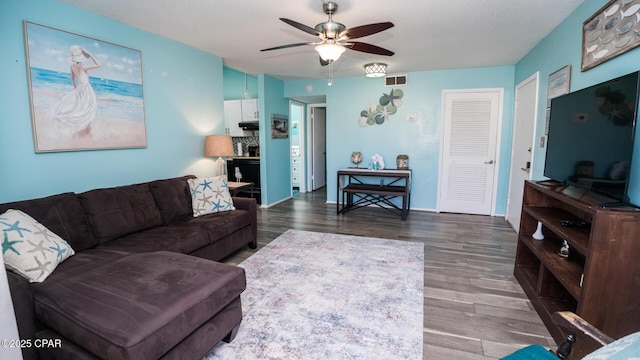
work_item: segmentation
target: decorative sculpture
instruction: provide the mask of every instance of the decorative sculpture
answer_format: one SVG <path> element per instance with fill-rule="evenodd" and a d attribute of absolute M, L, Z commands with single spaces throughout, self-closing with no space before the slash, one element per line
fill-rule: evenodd
<path fill-rule="evenodd" d="M 540 222 L 538 222 L 537 228 L 534 234 L 532 234 L 532 238 L 536 240 L 542 240 L 544 239 L 544 235 L 542 232 L 542 223 Z"/>
<path fill-rule="evenodd" d="M 371 158 L 372 160 L 371 165 L 371 169 L 374 170 L 381 170 L 385 168 L 385 165 L 384 160 L 382 155 L 378 154 L 374 154 Z"/>
<path fill-rule="evenodd" d="M 355 151 L 351 153 L 351 161 L 355 166 L 355 168 L 359 168 L 358 164 L 363 161 L 361 152 Z"/>

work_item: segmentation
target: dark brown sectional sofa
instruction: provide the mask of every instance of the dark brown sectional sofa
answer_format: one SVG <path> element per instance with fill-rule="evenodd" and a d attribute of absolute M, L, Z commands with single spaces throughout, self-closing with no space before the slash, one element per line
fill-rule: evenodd
<path fill-rule="evenodd" d="M 36 339 L 51 339 L 56 346 L 44 348 L 31 347 L 23 349 L 24 359 L 199 359 L 221 340 L 231 341 L 237 332 L 242 316 L 240 297 L 246 286 L 246 278 L 242 268 L 216 262 L 245 246 L 257 248 L 257 206 L 254 198 L 233 198 L 235 210 L 196 217 L 192 217 L 191 198 L 187 181 L 192 176 L 176 178 L 118 187 L 92 190 L 82 193 L 65 193 L 37 199 L 0 204 L 0 214 L 9 209 L 22 210 L 67 241 L 76 253 L 61 263 L 47 279 L 40 283 L 32 283 L 8 271 L 9 284 L 21 339 L 30 339 L 33 345 Z"/>

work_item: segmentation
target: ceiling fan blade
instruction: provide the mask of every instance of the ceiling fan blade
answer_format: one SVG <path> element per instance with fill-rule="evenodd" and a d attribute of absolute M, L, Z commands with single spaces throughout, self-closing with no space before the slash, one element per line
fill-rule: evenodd
<path fill-rule="evenodd" d="M 320 36 L 321 33 L 315 29 L 306 25 L 300 23 L 286 18 L 280 18 L 280 20 L 298 29 L 308 33 L 312 35 L 319 36 Z"/>
<path fill-rule="evenodd" d="M 298 43 L 285 45 L 273 47 L 271 48 L 262 49 L 259 51 L 267 51 L 276 50 L 294 47 L 308 45 L 313 45 L 316 43 L 312 42 L 307 42 L 303 43 Z"/>
<path fill-rule="evenodd" d="M 388 29 L 394 26 L 394 24 L 390 22 L 383 22 L 379 23 L 376 23 L 354 27 L 345 30 L 339 35 L 339 39 L 345 37 L 348 39 L 353 39 L 363 37 L 377 33 Z"/>
<path fill-rule="evenodd" d="M 394 52 L 371 44 L 359 42 L 350 42 L 345 43 L 345 46 L 352 50 L 368 53 L 379 55 L 391 56 L 394 55 Z"/>
<path fill-rule="evenodd" d="M 319 56 L 319 59 L 321 66 L 326 66 L 333 62 L 333 60 L 327 60 L 321 59 L 323 58 Z"/>

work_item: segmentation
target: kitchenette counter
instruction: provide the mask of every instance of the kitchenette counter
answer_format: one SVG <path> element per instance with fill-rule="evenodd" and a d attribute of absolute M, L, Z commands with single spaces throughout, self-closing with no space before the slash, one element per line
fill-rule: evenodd
<path fill-rule="evenodd" d="M 236 160 L 237 159 L 255 160 L 260 160 L 260 157 L 243 156 L 235 156 L 232 159 Z"/>

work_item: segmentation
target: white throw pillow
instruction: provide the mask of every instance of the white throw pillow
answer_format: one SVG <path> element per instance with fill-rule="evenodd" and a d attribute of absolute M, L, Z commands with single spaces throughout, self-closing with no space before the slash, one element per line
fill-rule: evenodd
<path fill-rule="evenodd" d="M 214 213 L 226 211 L 235 210 L 231 196 L 229 192 L 227 180 L 225 176 L 193 179 L 188 179 L 192 200 L 193 217 Z"/>
<path fill-rule="evenodd" d="M 33 282 L 43 282 L 59 264 L 75 253 L 68 243 L 43 225 L 22 211 L 10 209 L 0 215 L 0 228 L 2 232 L 2 252 L 6 267 Z"/>

